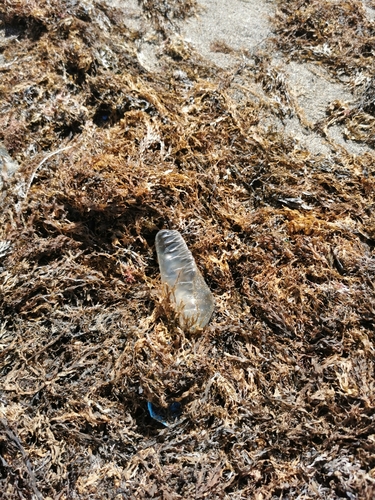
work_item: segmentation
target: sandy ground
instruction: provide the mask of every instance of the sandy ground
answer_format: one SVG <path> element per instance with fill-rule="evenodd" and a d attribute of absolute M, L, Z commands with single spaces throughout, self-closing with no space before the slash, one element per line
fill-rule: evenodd
<path fill-rule="evenodd" d="M 176 27 L 176 36 L 180 36 L 204 57 L 224 69 L 235 71 L 240 65 L 251 61 L 254 54 L 265 46 L 267 39 L 272 36 L 272 25 L 271 20 L 275 13 L 276 5 L 273 1 L 263 0 L 255 2 L 248 0 L 233 0 L 229 3 L 225 0 L 201 0 L 201 11 L 199 15 L 184 22 Z M 327 139 L 314 131 L 315 125 L 325 117 L 327 108 L 333 101 L 340 101 L 349 105 L 355 100 L 350 90 L 343 84 L 333 80 L 327 72 L 319 66 L 286 61 L 280 53 L 274 53 L 272 60 L 272 68 L 279 74 L 293 97 L 296 117 L 269 124 L 283 130 L 293 138 L 299 148 L 308 149 L 311 153 L 328 155 L 337 148 L 343 147 L 351 154 L 359 155 L 369 150 L 368 146 L 344 139 L 342 126 L 329 127 Z M 139 60 L 146 68 L 154 70 L 158 68 L 157 49 L 151 42 L 140 43 Z M 213 50 L 215 42 L 222 42 L 237 52 L 226 54 Z M 137 8 L 135 0 L 123 2 L 116 0 L 117 5 L 131 5 L 135 14 Z M 364 2 L 368 16 L 375 19 L 375 11 Z M 143 24 L 142 29 L 148 29 Z"/>
<path fill-rule="evenodd" d="M 221 67 L 230 67 L 236 64 L 236 60 L 232 55 L 215 52 L 211 49 L 213 43 L 217 41 L 222 42 L 237 51 L 243 49 L 251 53 L 264 42 L 271 33 L 271 28 L 268 17 L 274 14 L 275 5 L 271 2 L 265 1 L 254 2 L 250 0 L 233 0 L 229 3 L 224 0 L 204 0 L 199 3 L 202 7 L 201 14 L 197 17 L 189 20 L 181 26 L 181 36 L 205 57 Z"/>
<path fill-rule="evenodd" d="M 232 48 L 251 55 L 264 45 L 268 37 L 272 36 L 272 30 L 271 19 L 275 12 L 276 6 L 275 2 L 265 0 L 254 2 L 247 0 L 234 0 L 229 4 L 224 0 L 201 0 L 202 12 L 199 17 L 191 19 L 182 25 L 181 34 L 200 54 L 221 67 L 235 68 L 242 60 L 230 54 L 221 54 L 211 50 L 215 41 L 223 41 Z M 325 70 L 313 65 L 288 62 L 279 54 L 273 54 L 272 65 L 284 80 L 295 101 L 295 107 L 300 120 L 294 117 L 277 124 L 278 128 L 284 127 L 287 134 L 292 136 L 301 148 L 306 148 L 313 153 L 329 154 L 333 145 L 313 131 L 315 124 L 324 118 L 327 107 L 334 101 L 341 101 L 350 104 L 354 99 L 349 89 L 345 85 L 333 81 Z M 345 148 L 350 154 L 361 154 L 369 149 L 366 146 L 344 139 L 341 127 L 330 127 L 328 138 L 334 143 Z M 375 11 L 367 6 L 366 9 L 369 17 L 373 18 Z"/>

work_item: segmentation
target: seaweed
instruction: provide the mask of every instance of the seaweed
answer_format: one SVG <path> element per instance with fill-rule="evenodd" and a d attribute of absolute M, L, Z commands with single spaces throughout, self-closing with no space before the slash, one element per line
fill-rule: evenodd
<path fill-rule="evenodd" d="M 357 156 L 333 145 L 329 155 L 312 154 L 274 124 L 295 112 L 285 81 L 269 68 L 267 50 L 233 70 L 221 70 L 199 56 L 188 44 L 171 36 L 173 25 L 196 10 L 195 2 L 140 2 L 142 21 L 152 23 L 161 71 L 146 70 L 138 59 L 137 44 L 144 34 L 127 25 L 127 12 L 98 1 L 54 1 L 22 2 L 11 0 L 0 4 L 2 40 L 0 139 L 21 168 L 6 180 L 0 216 L 0 487 L 6 498 L 260 498 L 374 498 L 374 377 L 375 279 L 374 150 Z M 373 64 L 364 41 L 371 45 L 372 29 L 359 2 L 299 2 L 279 2 L 278 27 L 271 47 L 328 67 L 336 79 L 346 74 L 351 83 L 359 70 L 370 78 Z M 215 313 L 202 332 L 184 331 L 162 292 L 154 240 L 160 229 L 177 229 L 183 236 L 215 298 Z M 316 131 L 322 135 L 334 123 L 342 123 L 349 134 L 373 148 L 371 90 L 369 85 L 355 108 L 334 102 Z M 149 413 L 167 414 L 175 403 L 182 409 L 177 421 L 165 428 Z M 331 54 L 316 50 L 329 39 Z M 227 50 L 221 42 L 215 50 Z"/>

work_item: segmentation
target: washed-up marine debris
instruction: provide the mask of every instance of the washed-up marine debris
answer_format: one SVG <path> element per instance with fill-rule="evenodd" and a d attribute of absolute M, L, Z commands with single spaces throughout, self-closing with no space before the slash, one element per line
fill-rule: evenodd
<path fill-rule="evenodd" d="M 174 305 L 179 315 L 180 326 L 192 331 L 198 328 L 203 328 L 209 321 L 214 309 L 214 303 L 213 296 L 197 266 L 194 259 L 183 238 L 179 232 L 175 230 L 161 230 L 156 236 L 156 246 L 162 282 L 166 286 L 169 293 L 171 301 Z"/>
<path fill-rule="evenodd" d="M 155 420 L 161 423 L 165 426 L 168 427 L 178 419 L 181 415 L 182 410 L 181 409 L 181 405 L 179 402 L 175 402 L 171 403 L 167 409 L 161 408 L 154 405 L 150 402 L 147 402 L 147 405 L 150 416 Z"/>

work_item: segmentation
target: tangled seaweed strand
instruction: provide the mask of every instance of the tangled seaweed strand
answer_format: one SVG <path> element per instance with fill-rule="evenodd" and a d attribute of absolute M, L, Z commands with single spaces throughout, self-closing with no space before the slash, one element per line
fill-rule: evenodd
<path fill-rule="evenodd" d="M 189 46 L 174 41 L 160 28 L 155 43 L 164 43 L 159 59 L 163 72 L 147 71 L 138 61 L 136 44 L 143 32 L 126 26 L 128 13 L 99 2 L 41 0 L 25 2 L 10 0 L 0 3 L 0 16 L 5 35 L 2 41 L 0 139 L 22 168 L 8 184 L 0 215 L 0 380 L 1 394 L 0 489 L 7 498 L 148 498 L 171 499 L 374 498 L 374 363 L 375 279 L 374 154 L 350 155 L 338 149 L 326 156 L 312 154 L 267 123 L 280 110 L 270 96 L 257 90 L 256 82 L 273 78 L 251 62 L 232 73 L 221 71 L 201 59 Z M 215 298 L 214 317 L 200 336 L 181 331 L 162 294 L 154 243 L 157 232 L 166 226 L 180 230 Z M 166 409 L 179 402 L 179 418 L 167 428 L 151 417 L 147 408 Z M 318 2 L 301 2 L 294 16 L 309 8 L 306 33 L 316 32 Z M 151 2 L 159 20 L 165 4 L 189 14 L 192 3 Z M 348 6 L 358 6 L 358 2 L 337 2 L 343 22 L 357 23 Z M 301 39 L 294 26 L 278 35 L 281 45 Z M 346 68 L 353 78 L 363 54 Z M 283 1 L 281 12 L 291 27 L 289 8 Z M 146 9 L 142 15 L 157 25 Z M 281 89 L 270 86 L 270 94 Z"/>

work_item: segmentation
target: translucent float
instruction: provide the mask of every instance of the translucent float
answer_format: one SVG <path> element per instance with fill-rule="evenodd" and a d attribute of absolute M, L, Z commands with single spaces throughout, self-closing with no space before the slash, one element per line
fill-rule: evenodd
<path fill-rule="evenodd" d="M 203 328 L 209 321 L 214 309 L 214 303 L 213 296 L 196 265 L 194 258 L 180 233 L 175 230 L 160 230 L 156 236 L 155 242 L 162 282 L 167 288 L 171 301 L 179 315 L 180 323 L 181 327 L 192 331 L 198 328 Z"/>

